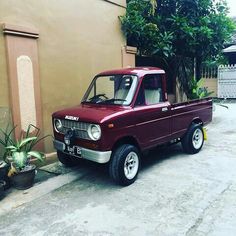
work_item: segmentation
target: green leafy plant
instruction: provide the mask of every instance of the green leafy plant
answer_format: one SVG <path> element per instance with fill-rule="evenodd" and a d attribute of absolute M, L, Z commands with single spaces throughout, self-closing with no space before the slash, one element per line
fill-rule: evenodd
<path fill-rule="evenodd" d="M 35 158 L 40 161 L 43 161 L 46 155 L 42 152 L 33 150 L 37 144 L 45 138 L 49 136 L 49 135 L 40 138 L 40 129 L 31 124 L 30 124 L 25 134 L 22 134 L 20 140 L 15 140 L 12 136 L 13 131 L 16 129 L 16 126 L 8 132 L 6 131 L 1 130 L 3 137 L 0 142 L 3 146 L 5 150 L 4 157 L 5 161 L 6 161 L 11 165 L 10 170 L 8 175 L 10 176 L 30 168 L 32 158 Z M 35 133 L 32 136 L 31 133 Z"/>
<path fill-rule="evenodd" d="M 188 98 L 193 99 L 199 99 L 203 98 L 208 97 L 213 93 L 214 93 L 213 91 L 209 92 L 207 87 L 205 87 L 203 86 L 204 82 L 203 78 L 202 80 L 201 78 L 198 82 L 196 79 L 192 79 L 189 84 L 190 92 L 188 94 Z"/>
<path fill-rule="evenodd" d="M 2 157 L 4 162 L 8 161 L 7 160 L 7 156 L 9 151 L 5 148 L 10 145 L 14 145 L 15 143 L 12 137 L 13 133 L 13 131 L 14 131 L 16 127 L 14 127 L 11 129 L 9 129 L 9 124 L 6 129 L 5 128 L 5 132 L 4 130 L 0 128 L 0 146 L 2 146 L 4 152 L 3 153 L 3 157 Z"/>
<path fill-rule="evenodd" d="M 225 43 L 229 42 L 235 30 L 235 23 L 227 16 L 228 8 L 225 0 L 221 0 L 217 1 L 213 0 L 175 0 L 177 1 L 163 0 L 159 1 L 153 0 L 128 0 L 127 9 L 125 15 L 120 17 L 122 30 L 127 39 L 128 45 L 137 47 L 138 51 L 140 55 L 146 55 L 156 59 L 158 62 L 157 66 L 161 67 L 166 70 L 168 77 L 168 81 L 175 81 L 177 77 L 186 94 L 188 91 L 188 80 L 195 74 L 196 79 L 200 81 L 202 65 L 206 60 L 210 61 L 214 61 L 221 56 Z M 168 90 L 173 90 L 175 83 L 169 85 Z M 191 71 L 191 77 L 186 73 L 181 73 Z"/>

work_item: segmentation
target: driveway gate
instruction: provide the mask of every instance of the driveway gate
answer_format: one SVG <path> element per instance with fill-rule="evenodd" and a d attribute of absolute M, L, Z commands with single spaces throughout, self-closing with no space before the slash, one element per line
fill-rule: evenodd
<path fill-rule="evenodd" d="M 220 65 L 218 69 L 218 97 L 221 98 L 236 98 L 236 65 L 228 66 L 224 66 Z"/>

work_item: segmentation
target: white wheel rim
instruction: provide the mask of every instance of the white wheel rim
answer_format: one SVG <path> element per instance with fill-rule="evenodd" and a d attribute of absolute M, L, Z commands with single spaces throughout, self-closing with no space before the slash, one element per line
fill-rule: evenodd
<path fill-rule="evenodd" d="M 130 152 L 127 156 L 124 163 L 124 173 L 126 178 L 131 180 L 132 179 L 135 177 L 138 171 L 139 165 L 139 160 L 137 154 L 134 152 Z"/>
<path fill-rule="evenodd" d="M 202 145 L 203 141 L 203 134 L 201 130 L 201 128 L 200 130 L 199 128 L 195 130 L 193 134 L 192 141 L 193 146 L 195 149 L 199 149 Z"/>

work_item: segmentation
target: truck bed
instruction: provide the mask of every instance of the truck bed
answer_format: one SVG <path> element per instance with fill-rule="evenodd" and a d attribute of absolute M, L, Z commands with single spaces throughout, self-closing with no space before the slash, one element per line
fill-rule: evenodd
<path fill-rule="evenodd" d="M 203 123 L 203 125 L 207 125 L 212 119 L 212 98 L 205 98 L 203 99 L 198 99 L 180 103 L 175 103 L 171 105 L 171 109 L 172 123 L 171 128 L 172 138 L 177 138 L 182 136 L 186 131 L 193 120 L 198 121 Z"/>

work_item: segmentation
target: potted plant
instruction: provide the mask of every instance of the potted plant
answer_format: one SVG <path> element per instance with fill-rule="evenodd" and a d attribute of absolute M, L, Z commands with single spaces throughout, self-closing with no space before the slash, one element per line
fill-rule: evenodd
<path fill-rule="evenodd" d="M 34 150 L 35 146 L 43 139 L 48 136 L 45 136 L 39 139 L 40 130 L 36 127 L 30 124 L 25 135 L 22 135 L 20 140 L 14 141 L 14 139 L 9 138 L 10 145 L 5 147 L 6 151 L 6 156 L 7 162 L 11 165 L 8 172 L 8 176 L 11 180 L 13 186 L 18 189 L 26 189 L 32 186 L 34 182 L 36 166 L 32 164 L 32 158 L 36 159 L 40 161 L 43 161 L 45 157 L 44 153 Z M 30 135 L 31 128 L 37 129 L 34 136 Z"/>
<path fill-rule="evenodd" d="M 5 184 L 2 186 L 4 186 L 4 190 L 8 189 L 10 186 L 10 180 L 8 176 L 9 167 L 9 163 L 8 165 L 5 161 L 0 161 L 0 184 L 2 180 Z"/>

